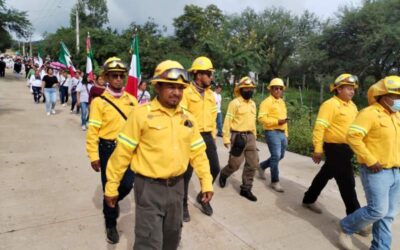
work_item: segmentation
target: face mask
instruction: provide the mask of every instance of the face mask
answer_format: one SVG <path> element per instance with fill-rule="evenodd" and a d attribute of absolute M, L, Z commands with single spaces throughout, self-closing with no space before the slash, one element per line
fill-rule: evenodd
<path fill-rule="evenodd" d="M 388 106 L 391 110 L 392 112 L 396 112 L 400 111 L 400 99 L 395 99 L 397 100 L 393 100 L 393 104 L 392 106 L 388 105 Z"/>
<path fill-rule="evenodd" d="M 246 100 L 248 100 L 252 98 L 253 92 L 254 91 L 243 91 L 241 88 L 240 92 L 241 96 Z"/>

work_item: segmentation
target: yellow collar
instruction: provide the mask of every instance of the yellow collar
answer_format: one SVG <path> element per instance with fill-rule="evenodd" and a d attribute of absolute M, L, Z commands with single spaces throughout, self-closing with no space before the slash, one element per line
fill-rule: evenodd
<path fill-rule="evenodd" d="M 157 97 L 150 102 L 151 110 L 154 111 L 159 110 L 165 113 L 170 115 L 172 109 L 167 108 L 161 105 L 157 98 Z M 183 113 L 183 110 L 179 104 L 178 105 L 174 111 L 173 115 L 174 114 L 179 113 Z"/>

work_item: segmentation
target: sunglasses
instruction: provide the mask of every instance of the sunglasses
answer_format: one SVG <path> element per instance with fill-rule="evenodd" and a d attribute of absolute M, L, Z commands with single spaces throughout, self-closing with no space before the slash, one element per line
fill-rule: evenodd
<path fill-rule="evenodd" d="M 121 73 L 114 73 L 110 74 L 110 77 L 114 79 L 121 78 L 119 79 L 124 79 L 125 78 L 125 74 Z"/>
<path fill-rule="evenodd" d="M 277 90 L 283 91 L 283 87 L 276 87 L 272 86 L 271 89 L 274 91 L 279 91 Z"/>
<path fill-rule="evenodd" d="M 165 70 L 163 73 L 153 78 L 153 79 L 174 80 L 174 81 L 179 79 L 181 77 L 185 83 L 189 83 L 189 75 L 187 71 L 183 69 L 176 68 L 172 68 L 172 69 Z"/>

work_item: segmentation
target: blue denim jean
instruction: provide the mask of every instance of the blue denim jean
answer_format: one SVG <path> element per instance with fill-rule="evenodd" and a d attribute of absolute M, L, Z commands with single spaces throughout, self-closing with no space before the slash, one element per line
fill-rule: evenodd
<path fill-rule="evenodd" d="M 263 133 L 265 133 L 265 138 L 271 155 L 269 159 L 260 163 L 260 167 L 265 170 L 265 169 L 269 167 L 271 172 L 271 182 L 279 182 L 279 171 L 278 164 L 279 166 L 279 161 L 284 158 L 284 156 L 287 146 L 287 138 L 284 132 L 274 130 L 268 131 L 270 130 L 267 130 Z"/>
<path fill-rule="evenodd" d="M 55 108 L 57 95 L 56 93 L 56 89 L 54 88 L 44 88 L 44 93 L 46 101 L 45 107 L 46 105 L 46 111 L 47 113 L 51 112 L 51 110 Z"/>
<path fill-rule="evenodd" d="M 216 124 L 217 122 L 217 134 L 218 136 L 222 136 L 222 112 L 218 112 L 220 113 L 217 113 Z"/>
<path fill-rule="evenodd" d="M 360 208 L 340 221 L 341 226 L 344 232 L 348 234 L 352 234 L 373 223 L 373 239 L 371 243 L 371 250 L 389 250 L 391 245 L 392 237 L 391 230 L 391 226 L 400 206 L 400 173 L 398 168 L 383 170 L 377 173 L 373 173 L 370 169 L 365 166 L 361 166 L 360 169 L 361 178 L 367 202 L 367 206 Z"/>
<path fill-rule="evenodd" d="M 80 102 L 81 114 L 81 124 L 82 126 L 85 125 L 85 127 L 88 119 L 88 109 L 89 107 L 88 102 Z"/>

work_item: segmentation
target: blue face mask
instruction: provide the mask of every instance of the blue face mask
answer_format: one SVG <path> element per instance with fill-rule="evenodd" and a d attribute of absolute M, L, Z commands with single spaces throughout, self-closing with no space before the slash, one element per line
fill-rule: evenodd
<path fill-rule="evenodd" d="M 393 100 L 393 105 L 391 106 L 388 105 L 392 112 L 396 112 L 400 111 L 400 99 L 395 99 L 397 100 Z"/>

